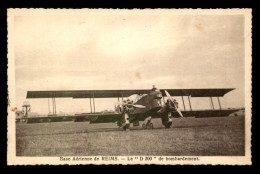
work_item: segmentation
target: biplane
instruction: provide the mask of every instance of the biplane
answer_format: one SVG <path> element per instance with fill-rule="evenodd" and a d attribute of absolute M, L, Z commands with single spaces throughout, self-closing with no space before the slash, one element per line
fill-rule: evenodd
<path fill-rule="evenodd" d="M 223 96 L 235 88 L 197 89 L 163 89 L 159 90 L 154 85 L 152 89 L 144 90 L 77 90 L 55 91 L 27 91 L 27 98 L 52 98 L 53 110 L 53 116 L 56 116 L 56 105 L 55 98 L 63 98 L 67 97 L 75 99 L 82 98 L 90 98 L 90 103 L 91 113 L 87 113 L 74 116 L 74 121 L 88 121 L 92 124 L 97 123 L 116 123 L 119 128 L 123 128 L 123 130 L 129 129 L 131 123 L 135 126 L 140 126 L 138 121 L 148 120 L 141 126 L 145 129 L 153 129 L 152 118 L 161 118 L 162 124 L 167 128 L 171 127 L 173 120 L 172 118 L 187 117 L 208 117 L 213 116 L 217 117 L 222 116 L 226 116 L 239 110 L 237 109 L 222 109 L 219 98 Z M 118 102 L 115 105 L 115 112 L 111 113 L 95 113 L 95 98 L 118 98 Z M 211 110 L 192 110 L 190 97 L 209 97 L 212 108 Z M 179 108 L 179 103 L 171 96 L 181 96 L 184 110 L 180 111 Z M 217 97 L 219 106 L 218 109 L 214 108 L 212 97 Z M 189 111 L 186 107 L 183 97 L 188 97 L 189 105 Z M 137 96 L 135 100 L 131 100 L 127 97 L 136 94 Z"/>

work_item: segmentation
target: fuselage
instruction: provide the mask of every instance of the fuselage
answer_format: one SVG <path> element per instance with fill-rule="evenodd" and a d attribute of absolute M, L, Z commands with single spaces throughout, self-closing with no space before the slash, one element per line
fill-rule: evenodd
<path fill-rule="evenodd" d="M 159 89 L 153 88 L 150 92 L 149 94 L 144 94 L 140 96 L 139 97 L 134 103 L 134 104 L 141 105 L 145 106 L 145 108 L 134 108 L 132 113 L 140 113 L 155 112 L 159 111 L 162 107 L 162 101 L 161 103 L 162 94 Z M 120 106 L 119 106 L 115 108 L 116 110 L 116 112 L 120 112 Z"/>
<path fill-rule="evenodd" d="M 143 109 L 141 108 L 136 108 L 134 111 L 134 113 L 138 113 L 151 112 L 156 112 L 162 108 L 162 101 L 161 103 L 162 93 L 157 89 L 152 89 L 150 93 L 141 97 L 140 99 L 135 102 L 135 104 L 137 104 L 142 105 L 147 107 Z"/>

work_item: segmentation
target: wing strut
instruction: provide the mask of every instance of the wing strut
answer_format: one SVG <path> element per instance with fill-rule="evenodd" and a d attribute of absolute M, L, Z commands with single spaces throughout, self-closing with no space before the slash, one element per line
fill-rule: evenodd
<path fill-rule="evenodd" d="M 53 110 L 52 114 L 54 115 L 54 98 L 52 98 L 52 110 Z"/>
<path fill-rule="evenodd" d="M 219 97 L 217 97 L 218 99 L 219 106 L 220 110 L 222 110 L 220 102 Z"/>
<path fill-rule="evenodd" d="M 211 96 L 210 98 L 212 105 L 212 109 L 215 110 L 214 108 L 214 104 Z"/>
<path fill-rule="evenodd" d="M 186 111 L 184 100 L 183 96 L 182 95 L 183 107 L 184 107 L 184 111 Z"/>
<path fill-rule="evenodd" d="M 90 102 L 91 114 L 92 112 L 92 107 L 91 100 L 91 96 L 90 98 Z"/>
<path fill-rule="evenodd" d="M 56 102 L 55 98 L 52 98 L 52 104 L 53 112 L 53 116 L 56 115 Z M 48 99 L 48 106 L 49 104 L 49 97 Z M 49 109 L 49 115 L 50 113 L 50 107 Z"/>
<path fill-rule="evenodd" d="M 50 109 L 49 98 L 48 99 L 48 109 L 49 113 L 47 114 L 50 114 Z"/>
<path fill-rule="evenodd" d="M 121 93 L 122 103 L 123 101 L 123 94 Z"/>
<path fill-rule="evenodd" d="M 94 101 L 95 97 L 94 99 L 94 92 L 93 95 L 93 100 L 94 112 L 95 114 L 95 99 Z"/>
<path fill-rule="evenodd" d="M 212 111 L 212 104 L 210 100 L 210 96 L 209 99 L 210 108 Z"/>
<path fill-rule="evenodd" d="M 190 96 L 188 96 L 189 103 L 190 109 L 190 111 L 192 111 L 190 99 Z"/>
<path fill-rule="evenodd" d="M 54 103 L 55 109 L 55 116 L 56 114 L 56 110 L 57 112 L 56 107 L 56 98 L 54 98 L 54 101 L 55 105 Z"/>
<path fill-rule="evenodd" d="M 56 105 L 55 98 L 51 98 L 52 99 L 52 111 L 51 113 L 50 100 L 49 102 L 50 97 L 49 99 L 48 97 L 48 115 L 52 115 L 50 114 L 54 115 L 52 116 L 56 115 Z"/>

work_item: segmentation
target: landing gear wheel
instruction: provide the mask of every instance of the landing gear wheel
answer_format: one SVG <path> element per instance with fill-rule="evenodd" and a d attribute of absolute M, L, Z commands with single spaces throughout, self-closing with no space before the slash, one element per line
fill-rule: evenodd
<path fill-rule="evenodd" d="M 148 125 L 148 129 L 153 129 L 153 123 L 151 123 Z"/>
<path fill-rule="evenodd" d="M 131 125 L 127 124 L 126 125 L 122 127 L 125 132 L 127 129 L 129 129 L 129 126 Z"/>
<path fill-rule="evenodd" d="M 166 124 L 165 127 L 167 129 L 171 128 L 172 122 L 170 122 Z"/>

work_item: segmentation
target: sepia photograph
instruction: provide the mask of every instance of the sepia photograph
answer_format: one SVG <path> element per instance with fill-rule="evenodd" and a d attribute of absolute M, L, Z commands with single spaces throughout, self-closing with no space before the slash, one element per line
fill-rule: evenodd
<path fill-rule="evenodd" d="M 62 164 L 190 164 L 210 164 L 251 165 L 251 44 L 251 9 L 146 9 L 142 10 L 112 9 L 8 9 L 8 149 L 8 165 L 45 164 L 55 165 Z"/>

